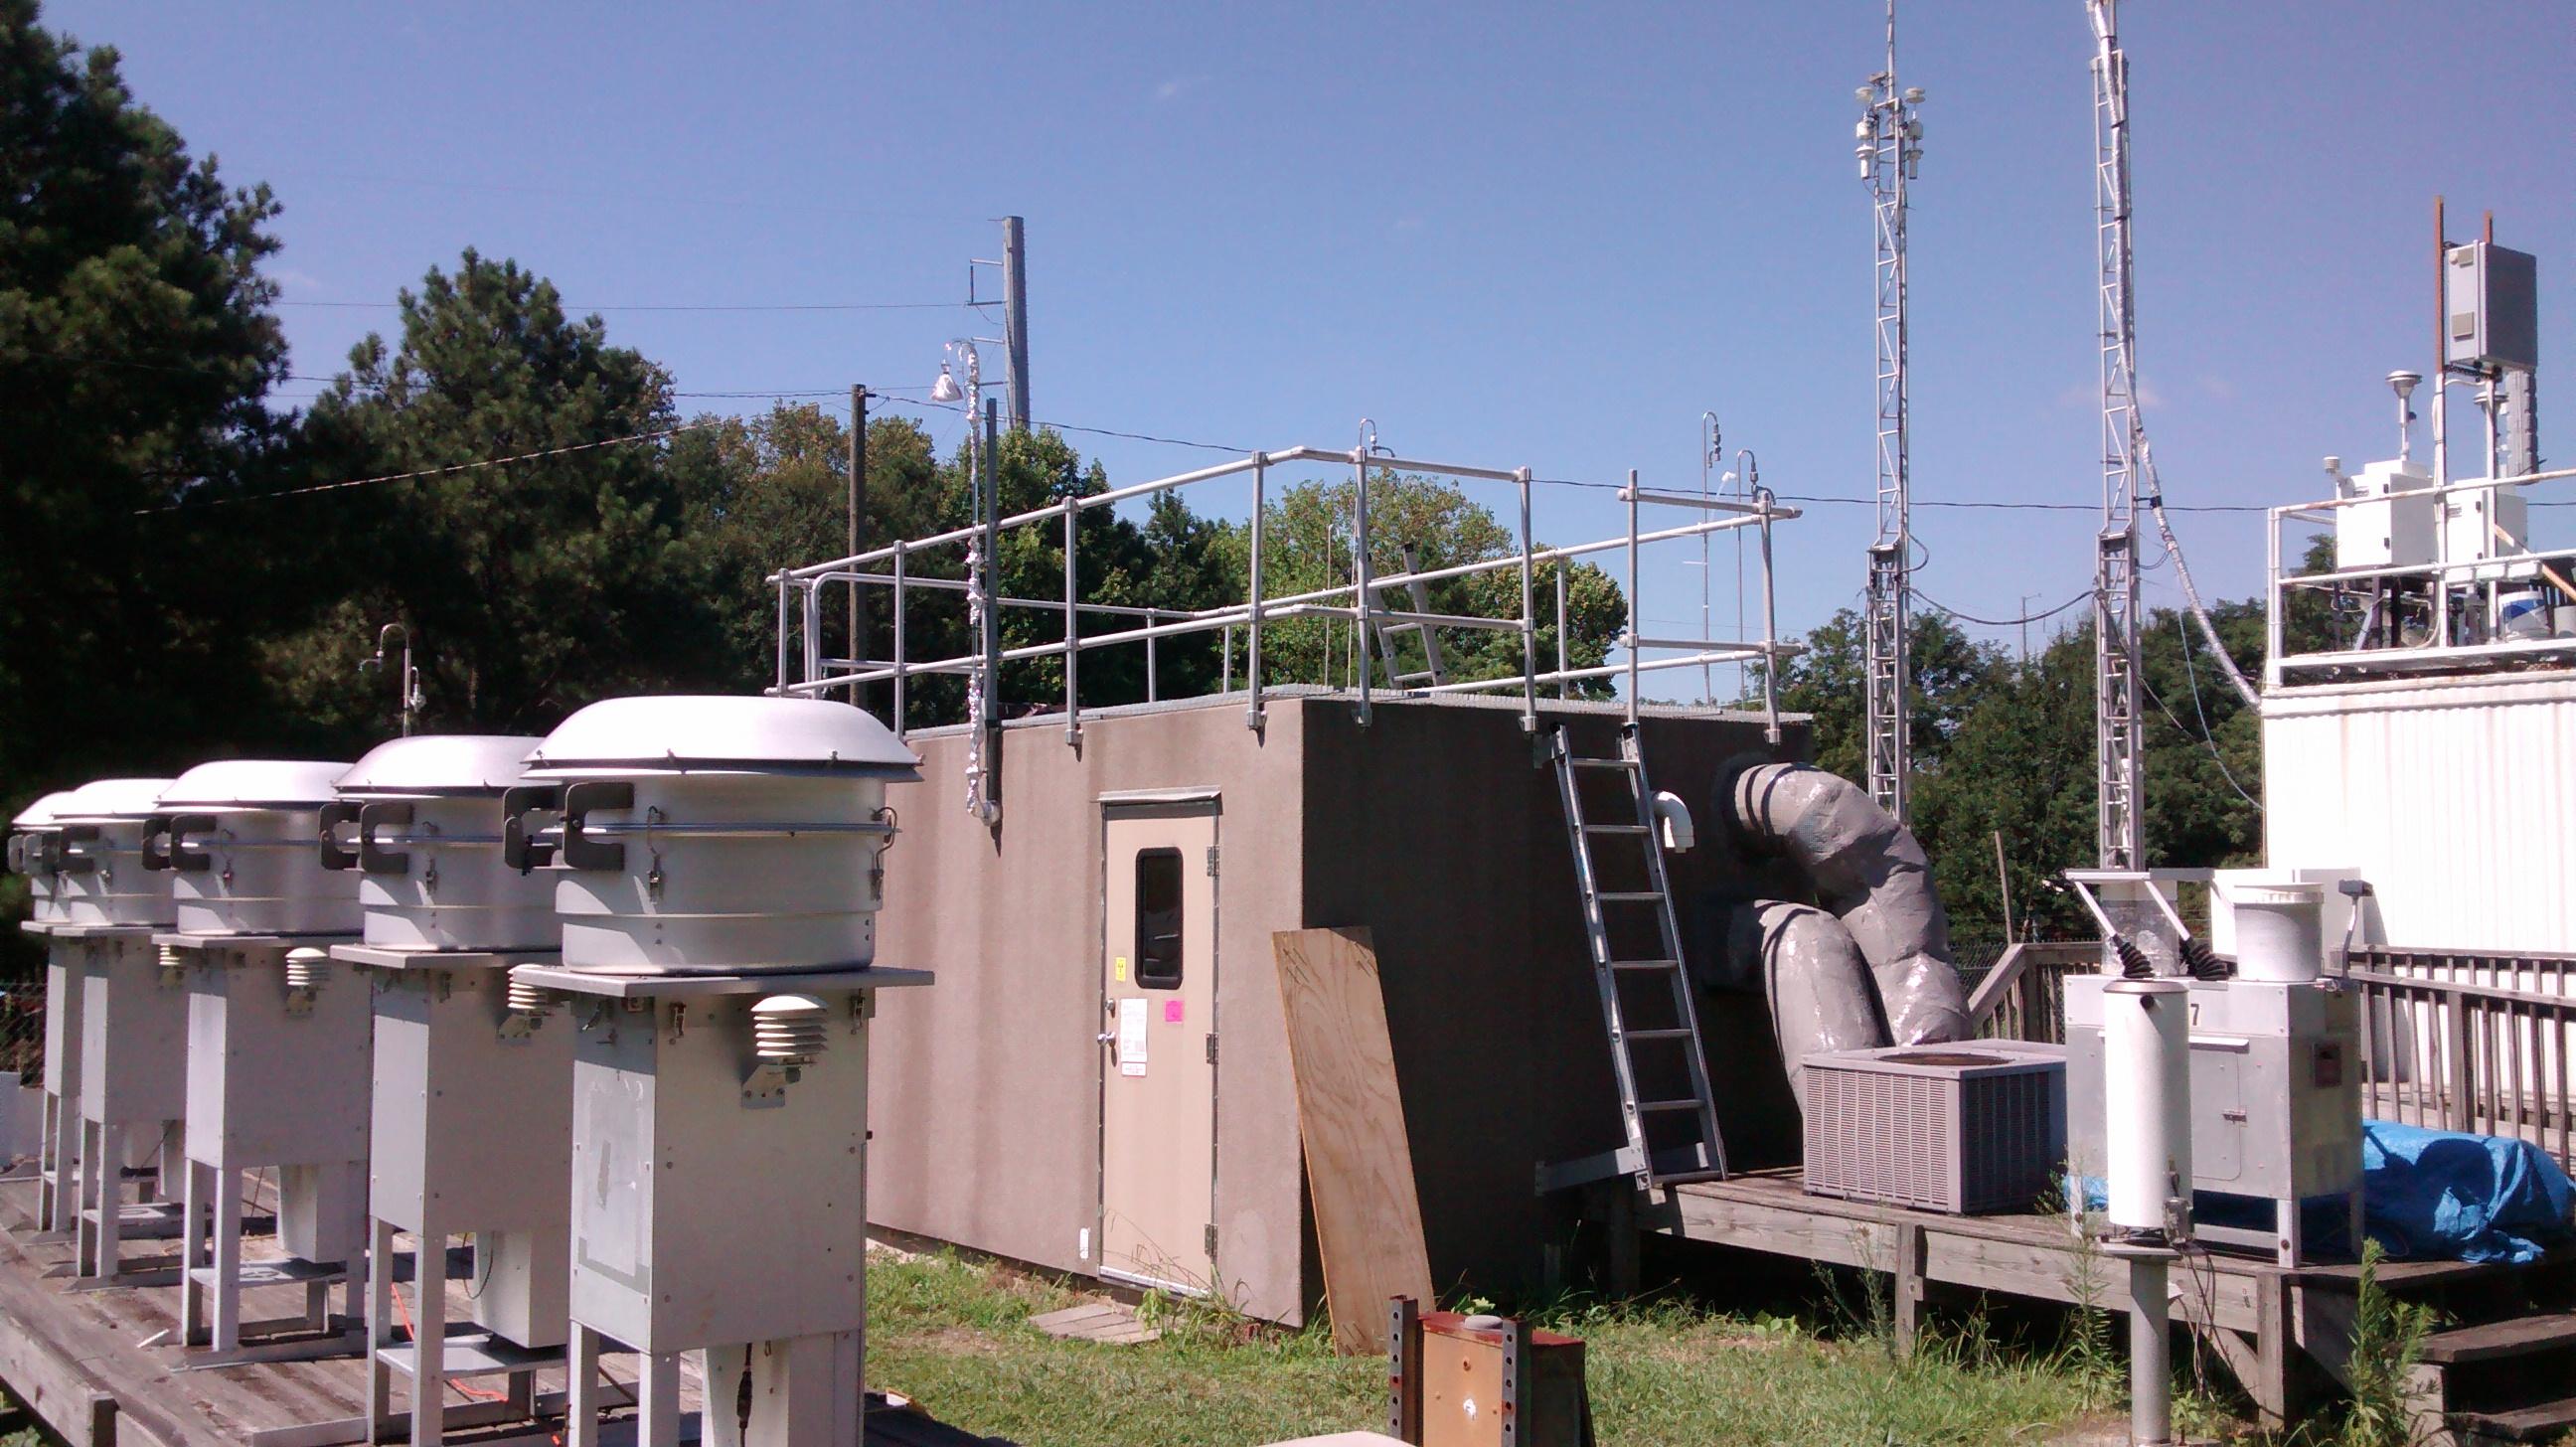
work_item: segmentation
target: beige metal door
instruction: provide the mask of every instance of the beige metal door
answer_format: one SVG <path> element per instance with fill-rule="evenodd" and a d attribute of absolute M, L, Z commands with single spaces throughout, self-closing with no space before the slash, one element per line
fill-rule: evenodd
<path fill-rule="evenodd" d="M 1208 1293 L 1215 1284 L 1214 1192 L 1217 815 L 1213 799 L 1182 804 L 1105 805 L 1102 1083 L 1100 1273 L 1106 1277 L 1193 1293 Z"/>

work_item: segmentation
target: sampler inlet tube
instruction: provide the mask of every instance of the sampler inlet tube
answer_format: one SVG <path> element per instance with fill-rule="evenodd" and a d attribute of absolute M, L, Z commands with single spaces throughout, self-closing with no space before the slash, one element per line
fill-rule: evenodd
<path fill-rule="evenodd" d="M 2176 979 L 2117 980 L 2103 986 L 2103 1011 L 2109 1252 L 2128 1261 L 2131 1361 L 2131 1442 L 2138 1444 L 2171 1443 L 2169 1269 L 2175 1242 L 2188 1236 L 2190 1189 L 2188 986 Z"/>
<path fill-rule="evenodd" d="M 2188 1108 L 2188 987 L 2177 979 L 2155 978 L 2109 982 L 2103 988 L 2103 1010 L 2108 1218 L 2114 1236 L 2159 1245 L 2188 1235 L 2189 1182 L 2192 1178 Z"/>

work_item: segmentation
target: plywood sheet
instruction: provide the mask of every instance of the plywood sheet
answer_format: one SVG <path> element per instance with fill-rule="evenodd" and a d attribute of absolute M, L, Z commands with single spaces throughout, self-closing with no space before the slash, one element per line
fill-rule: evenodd
<path fill-rule="evenodd" d="M 1433 1293 L 1413 1168 L 1371 934 L 1365 927 L 1278 931 L 1272 936 L 1297 1096 L 1300 1129 L 1336 1349 L 1347 1355 L 1383 1351 L 1383 1322 L 1388 1298 L 1404 1294 L 1429 1303 Z"/>

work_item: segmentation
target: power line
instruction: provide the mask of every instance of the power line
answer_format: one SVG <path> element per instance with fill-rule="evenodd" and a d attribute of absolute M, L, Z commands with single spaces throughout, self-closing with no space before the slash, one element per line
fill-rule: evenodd
<path fill-rule="evenodd" d="M 2262 804 L 2253 798 L 2234 777 L 2219 749 L 2206 714 L 2192 654 L 2191 630 L 2178 614 L 2175 619 L 2182 648 L 2182 654 L 2196 715 L 2200 722 L 2202 735 L 2222 775 L 2234 790 L 2260 813 L 2264 810 Z"/>
<path fill-rule="evenodd" d="M 1913 598 L 1940 613 L 1959 620 L 1984 626 L 2001 627 L 2017 626 L 2048 619 L 2090 599 L 2094 595 L 2089 587 L 2062 603 L 2044 611 L 2014 618 L 1990 619 L 1967 614 L 1942 604 L 1926 595 L 1918 588 L 1909 588 Z"/>
<path fill-rule="evenodd" d="M 2211 754 L 2225 783 L 2259 813 L 2264 812 L 2263 805 L 2246 791 L 2229 770 L 2213 736 L 2201 735 L 2196 739 Z M 2180 721 L 2153 686 L 2141 677 L 2141 686 L 2146 695 L 2173 725 L 2179 734 L 2188 739 L 2195 739 L 2194 733 Z"/>
<path fill-rule="evenodd" d="M 231 503 L 264 501 L 493 468 L 620 445 L 661 440 L 678 434 L 719 425 L 735 419 L 715 418 L 647 432 L 468 462 L 267 492 L 209 499 L 200 503 L 183 502 L 136 510 L 137 515 L 225 505 Z"/>

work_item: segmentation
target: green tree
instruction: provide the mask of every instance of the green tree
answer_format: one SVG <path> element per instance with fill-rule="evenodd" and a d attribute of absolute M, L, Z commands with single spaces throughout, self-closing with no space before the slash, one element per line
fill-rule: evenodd
<path fill-rule="evenodd" d="M 597 444 L 672 428 L 668 375 L 634 350 L 610 346 L 600 319 L 568 320 L 553 285 L 512 263 L 465 252 L 452 274 L 432 268 L 419 290 L 401 293 L 399 340 L 368 336 L 304 421 L 301 464 L 318 478 L 424 474 L 344 491 L 255 502 L 277 527 L 306 525 L 313 548 L 309 586 L 325 602 L 309 625 L 272 645 L 269 665 L 299 712 L 356 736 L 381 734 L 389 700 L 361 685 L 354 663 L 373 646 L 373 624 L 402 621 L 420 646 L 429 721 L 439 727 L 544 731 L 580 705 L 606 695 L 662 687 L 710 672 L 721 640 L 679 536 L 684 508 L 660 443 Z M 552 452 L 504 467 L 440 468 Z"/>
<path fill-rule="evenodd" d="M 732 692 L 756 691 L 774 682 L 777 626 L 776 592 L 765 580 L 780 569 L 843 556 L 847 535 L 847 429 L 840 419 L 813 404 L 779 404 L 766 414 L 745 418 L 704 415 L 673 441 L 668 465 L 683 498 L 685 538 L 704 604 L 712 613 L 717 653 L 701 686 Z M 938 501 L 946 485 L 929 437 L 910 419 L 882 416 L 869 424 L 866 546 L 935 531 Z M 823 598 L 823 646 L 827 656 L 849 657 L 847 588 L 831 588 Z M 888 596 L 882 588 L 869 590 L 878 651 L 884 651 Z"/>
<path fill-rule="evenodd" d="M 193 160 L 178 133 L 127 91 L 113 49 L 88 49 L 40 25 L 36 0 L 0 0 L 0 388 L 12 415 L 0 436 L 0 816 L 13 815 L 36 795 L 102 775 L 175 770 L 213 750 L 236 747 L 259 713 L 256 689 L 243 686 L 249 637 L 235 622 L 258 603 L 259 553 L 226 511 L 158 512 L 183 498 L 227 496 L 261 456 L 275 429 L 260 398 L 285 371 L 285 348 L 258 263 L 278 246 L 268 228 L 278 209 L 266 188 L 226 187 L 211 156 Z M 0 968 L 21 976 L 40 956 L 15 925 L 27 907 L 24 878 L 0 874 Z"/>
<path fill-rule="evenodd" d="M 268 228 L 278 209 L 266 188 L 228 189 L 212 157 L 192 159 L 177 132 L 127 91 L 113 49 L 87 49 L 40 26 L 34 0 L 0 0 L 0 388 L 15 420 L 0 436 L 0 764 L 0 796 L 12 813 L 30 794 L 104 772 L 175 766 L 203 740 L 231 738 L 242 705 L 237 595 L 249 573 L 242 529 L 219 508 L 183 515 L 146 510 L 228 495 L 273 434 L 261 396 L 285 371 L 285 348 L 258 263 L 278 246 Z"/>
<path fill-rule="evenodd" d="M 1909 741 L 1917 774 L 1938 773 L 1958 731 L 2013 665 L 2000 646 L 1972 641 L 1948 618 L 1927 610 L 1913 613 L 1909 620 L 1910 710 Z M 1779 692 L 1781 708 L 1810 714 L 1814 719 L 1815 763 L 1857 781 L 1866 778 L 1863 731 L 1865 667 L 1861 618 L 1846 608 L 1807 634 L 1799 651 L 1782 661 Z"/>

